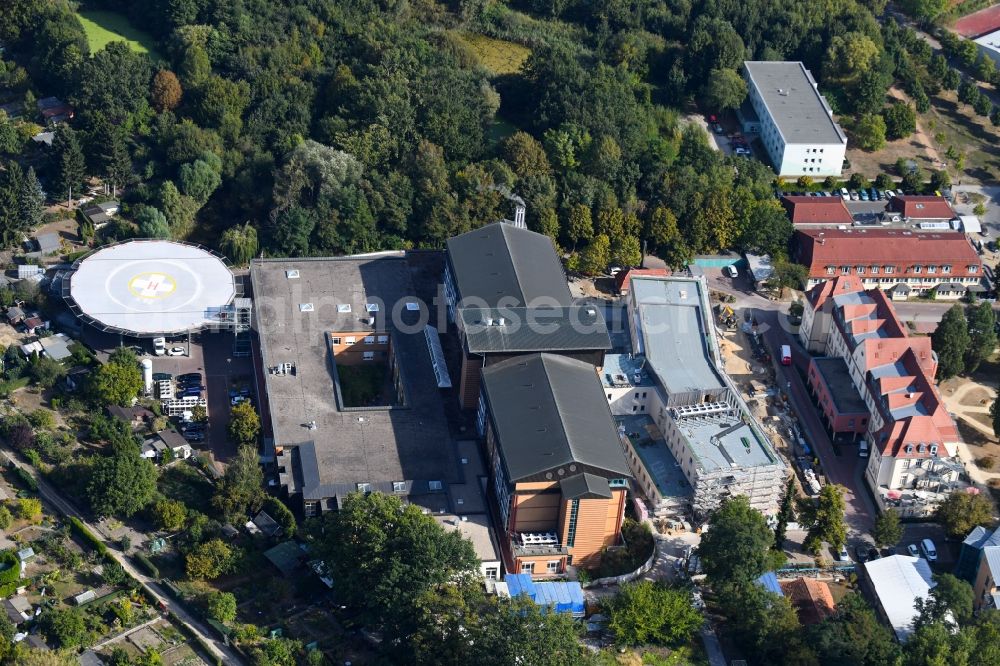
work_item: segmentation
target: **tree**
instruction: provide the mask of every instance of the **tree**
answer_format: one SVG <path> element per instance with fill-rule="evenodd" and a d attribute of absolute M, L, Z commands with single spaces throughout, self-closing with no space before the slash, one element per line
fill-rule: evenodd
<path fill-rule="evenodd" d="M 709 518 L 709 531 L 703 535 L 698 551 L 706 574 L 712 583 L 748 583 L 765 572 L 768 560 L 768 552 L 774 541 L 774 536 L 762 514 L 750 506 L 749 501 L 744 495 L 725 499 Z"/>
<path fill-rule="evenodd" d="M 611 250 L 609 237 L 603 234 L 600 234 L 593 238 L 580 254 L 579 267 L 580 272 L 586 275 L 597 275 L 602 274 L 606 271 L 611 259 Z"/>
<path fill-rule="evenodd" d="M 15 125 L 9 118 L 5 111 L 0 110 L 0 154 L 15 155 L 19 153 L 24 142 L 20 136 Z"/>
<path fill-rule="evenodd" d="M 615 263 L 623 266 L 639 266 L 642 262 L 642 250 L 638 237 L 631 235 L 625 235 L 613 240 L 611 247 L 611 263 Z"/>
<path fill-rule="evenodd" d="M 248 223 L 227 228 L 220 237 L 220 249 L 236 266 L 245 266 L 258 252 L 257 230 Z"/>
<path fill-rule="evenodd" d="M 535 138 L 523 131 L 518 131 L 504 140 L 502 148 L 503 158 L 519 178 L 523 178 L 534 175 L 547 175 L 552 171 L 542 144 Z"/>
<path fill-rule="evenodd" d="M 795 508 L 794 503 L 796 495 L 795 481 L 794 477 L 789 477 L 786 483 L 785 490 L 783 494 L 777 517 L 777 521 L 774 533 L 774 541 L 773 548 L 779 551 L 783 550 L 786 538 L 787 524 L 795 519 Z"/>
<path fill-rule="evenodd" d="M 983 495 L 955 491 L 939 504 L 935 513 L 935 520 L 941 524 L 952 538 L 963 538 L 975 527 L 979 525 L 989 525 L 992 521 L 992 506 L 989 500 Z"/>
<path fill-rule="evenodd" d="M 290 538 L 294 536 L 297 530 L 297 525 L 295 517 L 291 510 L 280 500 L 274 497 L 268 497 L 264 503 L 264 510 L 282 527 L 284 538 Z"/>
<path fill-rule="evenodd" d="M 169 531 L 176 531 L 183 528 L 187 519 L 187 509 L 183 502 L 175 500 L 164 499 L 158 501 L 153 504 L 152 511 L 153 517 L 155 522 L 159 528 Z"/>
<path fill-rule="evenodd" d="M 895 140 L 904 138 L 916 131 L 916 112 L 913 106 L 900 102 L 896 102 L 889 105 L 882 113 L 885 125 L 885 137 L 889 140 Z"/>
<path fill-rule="evenodd" d="M 948 189 L 952 186 L 951 178 L 947 171 L 941 170 L 937 170 L 931 173 L 930 185 L 933 190 L 938 191 Z"/>
<path fill-rule="evenodd" d="M 44 200 L 43 190 L 33 167 L 29 167 L 24 176 L 18 194 L 18 213 L 22 219 L 22 224 L 29 229 L 39 226 L 43 222 Z"/>
<path fill-rule="evenodd" d="M 76 647 L 84 642 L 87 632 L 86 624 L 83 616 L 79 610 L 72 608 L 58 607 L 46 611 L 40 617 L 39 621 L 42 631 L 46 637 L 56 642 L 60 647 L 67 648 Z"/>
<path fill-rule="evenodd" d="M 527 599 L 499 600 L 491 598 L 482 601 L 479 621 L 470 623 L 469 639 L 464 639 L 454 664 L 480 664 L 484 666 L 498 666 L 514 664 L 530 664 L 534 666 L 586 666 L 590 663 L 587 650 L 581 645 L 575 623 L 568 614 L 547 612 L 536 604 Z M 449 663 L 437 660 L 432 652 L 420 666 L 428 666 Z M 463 627 L 457 624 L 451 625 L 452 632 Z"/>
<path fill-rule="evenodd" d="M 854 127 L 854 134 L 858 144 L 862 149 L 871 152 L 880 150 L 885 146 L 886 140 L 886 123 L 882 116 L 868 113 L 861 116 L 858 120 Z"/>
<path fill-rule="evenodd" d="M 171 111 L 177 107 L 180 103 L 183 95 L 182 87 L 177 77 L 172 71 L 166 70 L 160 70 L 154 75 L 152 83 L 152 105 L 158 112 Z"/>
<path fill-rule="evenodd" d="M 232 622 L 236 618 L 237 608 L 237 601 L 235 596 L 229 592 L 212 592 L 208 598 L 207 603 L 207 608 L 209 616 L 219 622 L 224 623 Z"/>
<path fill-rule="evenodd" d="M 185 561 L 185 568 L 187 576 L 193 580 L 208 580 L 217 578 L 230 570 L 233 564 L 234 556 L 232 550 L 226 543 L 219 539 L 213 539 L 195 546 L 187 555 Z"/>
<path fill-rule="evenodd" d="M 969 344 L 965 354 L 964 369 L 965 373 L 973 373 L 978 369 L 982 361 L 990 357 L 997 347 L 996 318 L 991 302 L 983 301 L 970 307 L 968 313 L 967 320 L 969 339 Z"/>
<path fill-rule="evenodd" d="M 13 518 L 11 512 L 6 505 L 0 505 L 0 530 L 7 530 L 10 526 L 12 522 Z"/>
<path fill-rule="evenodd" d="M 900 5 L 906 13 L 922 21 L 929 22 L 945 11 L 948 5 L 947 0 L 904 0 Z"/>
<path fill-rule="evenodd" d="M 260 419 L 253 406 L 249 401 L 243 401 L 231 408 L 228 432 L 230 439 L 240 446 L 246 446 L 255 445 L 260 429 Z"/>
<path fill-rule="evenodd" d="M 808 654 L 808 648 L 803 647 L 799 638 L 800 626 L 796 612 L 787 598 L 768 591 L 760 585 L 750 582 L 738 584 L 731 583 L 722 585 L 718 592 L 718 604 L 726 619 L 730 635 L 745 653 L 754 657 L 756 663 L 765 664 L 808 663 L 813 660 L 805 658 L 800 661 L 792 655 Z"/>
<path fill-rule="evenodd" d="M 571 209 L 569 213 L 568 222 L 565 231 L 565 235 L 568 239 L 574 248 L 579 241 L 590 241 L 594 233 L 591 210 L 588 206 L 581 204 L 576 204 Z"/>
<path fill-rule="evenodd" d="M 212 501 L 214 506 L 228 516 L 245 515 L 247 511 L 256 512 L 264 501 L 263 476 L 255 446 L 241 445 L 236 456 L 227 467 L 225 474 L 219 483 Z"/>
<path fill-rule="evenodd" d="M 91 475 L 87 488 L 87 494 L 92 509 L 97 515 L 106 516 L 130 517 L 140 511 L 151 502 L 155 494 L 157 473 L 152 463 L 141 456 L 139 450 L 134 444 L 126 445 L 117 444 L 112 446 L 111 454 L 99 458 L 92 468 Z"/>
<path fill-rule="evenodd" d="M 192 162 L 181 165 L 179 172 L 180 189 L 185 194 L 196 200 L 199 204 L 204 205 L 212 194 L 221 184 L 221 175 L 213 164 L 203 159 L 199 159 Z"/>
<path fill-rule="evenodd" d="M 899 542 L 903 534 L 903 528 L 900 522 L 898 512 L 892 508 L 888 508 L 876 517 L 872 533 L 875 542 L 878 547 L 892 546 Z"/>
<path fill-rule="evenodd" d="M 961 306 L 955 305 L 944 314 L 941 321 L 931 337 L 933 349 L 938 357 L 938 377 L 942 380 L 964 372 L 965 357 L 971 342 L 968 325 L 966 318 Z"/>
<path fill-rule="evenodd" d="M 143 390 L 143 381 L 141 372 L 138 365 L 131 365 L 109 362 L 99 367 L 92 377 L 91 384 L 92 394 L 98 402 L 104 405 L 128 405 Z"/>
<path fill-rule="evenodd" d="M 844 522 L 844 515 L 845 503 L 843 495 L 844 487 L 834 484 L 828 484 L 822 488 L 817 498 L 803 498 L 799 504 L 799 513 L 801 522 L 810 527 L 804 546 L 813 553 L 818 553 L 821 549 L 822 542 L 828 542 L 836 551 L 846 543 L 846 526 Z"/>
<path fill-rule="evenodd" d="M 38 386 L 44 389 L 52 388 L 66 373 L 66 368 L 59 362 L 47 356 L 40 356 L 31 359 L 28 371 L 29 375 Z"/>
<path fill-rule="evenodd" d="M 686 641 L 703 623 L 702 615 L 692 604 L 690 591 L 672 588 L 650 581 L 641 581 L 623 585 L 618 594 L 603 606 L 609 618 L 608 626 L 615 635 L 617 642 L 622 645 L 643 645 L 648 644 L 673 645 Z"/>
<path fill-rule="evenodd" d="M 135 219 L 138 226 L 140 237 L 151 239 L 168 239 L 172 236 L 170 226 L 166 217 L 160 210 L 151 206 L 143 206 L 136 215 Z"/>
<path fill-rule="evenodd" d="M 471 543 L 457 532 L 444 530 L 435 520 L 413 504 L 403 505 L 398 497 L 375 493 L 351 493 L 345 498 L 339 511 L 325 514 L 314 536 L 315 550 L 337 582 L 339 598 L 350 607 L 358 610 L 365 625 L 383 630 L 387 643 L 410 634 L 413 606 L 421 595 L 446 583 L 458 581 L 474 574 L 479 564 Z"/>
<path fill-rule="evenodd" d="M 768 282 L 771 287 L 778 289 L 780 294 L 783 294 L 786 288 L 799 289 L 803 287 L 808 276 L 808 271 L 805 266 L 785 260 L 779 260 L 774 263 L 774 269 L 771 277 Z"/>
<path fill-rule="evenodd" d="M 725 68 L 727 69 L 713 69 L 710 73 L 702 92 L 702 101 L 711 109 L 721 110 L 734 109 L 740 106 L 746 97 L 748 91 L 745 79 L 736 70 Z"/>
<path fill-rule="evenodd" d="M 858 592 L 848 592 L 837 605 L 836 614 L 824 621 L 806 628 L 805 639 L 814 649 L 821 664 L 850 664 L 854 666 L 884 666 L 888 664 L 898 664 L 900 660 L 900 649 L 889 629 L 880 623 L 872 608 Z"/>
<path fill-rule="evenodd" d="M 965 625 L 972 617 L 973 610 L 974 592 L 972 586 L 967 582 L 948 573 L 934 575 L 935 587 L 931 589 L 929 598 L 919 599 L 916 606 L 919 618 L 914 622 L 915 626 L 937 622 L 947 621 L 949 613 L 959 625 Z"/>
<path fill-rule="evenodd" d="M 50 172 L 52 176 L 51 188 L 54 195 L 63 196 L 70 198 L 73 191 L 80 191 L 86 174 L 85 159 L 77 134 L 68 124 L 64 123 L 58 126 L 52 141 L 50 155 Z"/>
<path fill-rule="evenodd" d="M 28 521 L 33 523 L 40 519 L 42 514 L 42 507 L 41 500 L 37 498 L 19 498 L 15 504 L 15 513 L 19 519 Z"/>

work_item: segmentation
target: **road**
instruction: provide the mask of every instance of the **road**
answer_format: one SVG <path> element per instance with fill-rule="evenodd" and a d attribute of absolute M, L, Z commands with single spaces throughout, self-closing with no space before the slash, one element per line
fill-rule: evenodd
<path fill-rule="evenodd" d="M 201 640 L 202 645 L 208 648 L 213 658 L 221 660 L 226 664 L 245 664 L 244 660 L 232 649 L 216 640 L 205 625 L 172 598 L 166 595 L 158 583 L 134 567 L 123 553 L 109 547 L 108 552 L 127 572 L 141 584 L 145 592 L 161 606 L 174 615 L 176 619 Z M 7 451 L 3 449 L 2 454 L 10 463 L 28 472 L 36 480 L 40 497 L 65 516 L 77 518 L 94 534 L 101 538 L 102 532 L 91 523 L 68 501 L 31 466 L 17 460 Z"/>

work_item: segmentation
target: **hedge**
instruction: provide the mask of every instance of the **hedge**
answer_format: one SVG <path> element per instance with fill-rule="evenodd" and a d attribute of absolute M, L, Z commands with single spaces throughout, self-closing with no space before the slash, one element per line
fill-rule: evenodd
<path fill-rule="evenodd" d="M 76 517 L 69 517 L 68 519 L 74 532 L 103 556 L 109 556 L 107 546 L 95 535 Z"/>
<path fill-rule="evenodd" d="M 10 470 L 19 481 L 32 492 L 38 492 L 38 485 L 36 480 L 24 469 L 12 464 Z"/>
<path fill-rule="evenodd" d="M 160 573 L 158 569 L 146 555 L 142 553 L 136 553 L 134 557 L 143 567 L 150 576 L 156 579 L 160 579 Z"/>
<path fill-rule="evenodd" d="M 0 572 L 0 585 L 20 581 L 21 565 L 19 558 L 13 550 L 0 551 L 0 566 L 4 567 Z"/>

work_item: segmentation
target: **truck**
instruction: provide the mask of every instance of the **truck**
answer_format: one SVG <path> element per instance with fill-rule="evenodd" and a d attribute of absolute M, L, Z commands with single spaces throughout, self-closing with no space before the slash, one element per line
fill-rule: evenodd
<path fill-rule="evenodd" d="M 166 353 L 166 341 L 164 337 L 157 337 L 152 339 L 154 354 L 160 357 Z"/>
<path fill-rule="evenodd" d="M 789 367 L 792 363 L 791 349 L 789 345 L 781 345 L 781 364 Z"/>

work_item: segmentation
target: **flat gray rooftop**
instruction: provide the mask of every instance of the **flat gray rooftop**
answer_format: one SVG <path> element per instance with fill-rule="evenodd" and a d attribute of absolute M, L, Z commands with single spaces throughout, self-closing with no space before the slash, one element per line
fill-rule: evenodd
<path fill-rule="evenodd" d="M 631 288 L 641 320 L 642 352 L 664 387 L 671 394 L 692 391 L 721 389 L 724 385 L 715 368 L 709 352 L 705 315 L 702 311 L 701 283 L 697 280 L 681 279 L 651 279 L 637 276 L 631 280 Z"/>
<path fill-rule="evenodd" d="M 386 316 L 396 304 L 419 302 L 413 286 L 418 272 L 403 255 L 390 257 L 256 260 L 250 265 L 255 301 L 255 323 L 263 362 L 269 415 L 276 447 L 298 447 L 296 484 L 307 498 L 331 497 L 354 490 L 357 483 L 371 483 L 374 489 L 390 488 L 393 481 L 407 481 L 408 492 L 418 492 L 434 480 L 450 483 L 461 481 L 455 447 L 449 433 L 440 394 L 421 325 L 409 331 L 399 328 L 415 325 L 422 311 L 399 307 L 398 323 Z M 340 410 L 335 397 L 332 361 L 326 341 L 327 332 L 372 330 L 362 319 L 374 315 L 376 332 L 389 333 L 402 378 L 405 396 L 403 407 Z M 271 374 L 266 369 L 284 363 L 294 363 L 294 373 Z M 371 312 L 368 304 L 378 304 L 378 312 Z"/>
<path fill-rule="evenodd" d="M 833 120 L 829 108 L 817 90 L 812 76 L 801 62 L 767 61 L 746 61 L 744 65 L 748 71 L 751 83 L 755 87 L 787 144 L 827 144 L 846 143 L 846 138 Z"/>
<path fill-rule="evenodd" d="M 676 421 L 680 430 L 688 440 L 690 449 L 703 470 L 713 472 L 722 469 L 750 468 L 778 464 L 759 439 L 751 427 L 743 422 L 735 412 L 707 416 L 683 417 Z"/>
<path fill-rule="evenodd" d="M 867 406 L 856 388 L 850 375 L 849 369 L 844 359 L 837 357 L 823 357 L 814 359 L 818 369 L 831 393 L 836 408 L 841 414 L 858 413 L 868 414 Z"/>
<path fill-rule="evenodd" d="M 655 383 L 649 373 L 642 369 L 641 359 L 637 359 L 628 354 L 605 354 L 603 370 L 599 374 L 603 385 L 608 388 L 617 387 L 653 387 Z M 635 381 L 637 371 L 639 382 Z"/>

